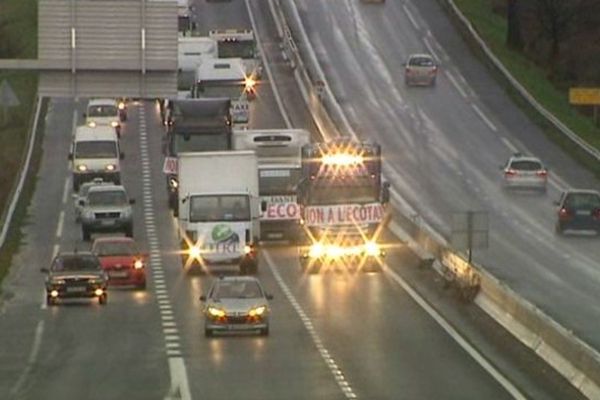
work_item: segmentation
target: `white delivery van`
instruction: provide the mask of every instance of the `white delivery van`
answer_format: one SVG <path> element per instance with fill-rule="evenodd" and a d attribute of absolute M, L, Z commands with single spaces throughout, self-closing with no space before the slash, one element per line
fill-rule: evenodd
<path fill-rule="evenodd" d="M 121 133 L 121 120 L 119 111 L 118 102 L 114 99 L 91 99 L 88 103 L 87 109 L 83 116 L 86 120 L 86 124 L 90 127 L 103 126 L 111 126 L 119 137 Z"/>
<path fill-rule="evenodd" d="M 78 126 L 76 130 L 69 155 L 71 161 L 71 165 L 73 182 L 73 190 L 78 191 L 80 184 L 87 181 L 91 181 L 96 178 L 102 178 L 103 181 L 110 181 L 120 185 L 120 159 L 124 158 L 121 152 L 118 138 L 113 128 L 109 126 L 98 126 L 94 127 L 86 126 Z"/>
<path fill-rule="evenodd" d="M 220 29 L 218 30 L 209 30 L 209 37 L 216 40 L 218 52 L 217 58 L 227 58 L 238 57 L 242 59 L 245 67 L 245 72 L 247 76 L 251 76 L 255 79 L 260 79 L 262 75 L 262 64 L 259 52 L 258 52 L 256 39 L 253 30 L 249 29 Z"/>
<path fill-rule="evenodd" d="M 199 264 L 204 267 L 214 264 L 239 266 L 241 273 L 255 273 L 258 265 L 257 246 L 260 239 L 260 206 L 258 196 L 258 182 L 257 159 L 254 151 L 220 151 L 216 152 L 186 153 L 179 154 L 178 165 L 179 193 L 179 212 L 178 217 L 180 238 L 183 252 L 184 267 Z"/>

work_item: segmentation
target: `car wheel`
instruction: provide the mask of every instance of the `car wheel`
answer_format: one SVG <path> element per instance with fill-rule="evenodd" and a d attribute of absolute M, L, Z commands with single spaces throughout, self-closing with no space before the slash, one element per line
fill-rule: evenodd
<path fill-rule="evenodd" d="M 91 239 L 91 234 L 88 228 L 82 228 L 82 236 L 84 241 L 90 241 Z"/>
<path fill-rule="evenodd" d="M 269 326 L 268 326 L 265 328 L 260 329 L 260 332 L 259 332 L 261 336 L 268 336 L 269 334 Z"/>
<path fill-rule="evenodd" d="M 213 331 L 211 329 L 207 328 L 205 328 L 204 333 L 205 337 L 209 337 L 213 336 Z"/>
<path fill-rule="evenodd" d="M 106 293 L 100 296 L 99 296 L 98 300 L 100 305 L 106 305 L 107 303 L 107 295 Z"/>

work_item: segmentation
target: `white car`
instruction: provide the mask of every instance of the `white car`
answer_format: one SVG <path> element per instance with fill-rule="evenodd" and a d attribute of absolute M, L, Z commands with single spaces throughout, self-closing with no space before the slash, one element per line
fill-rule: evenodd
<path fill-rule="evenodd" d="M 115 129 L 116 133 L 120 138 L 121 128 L 121 114 L 118 103 L 115 99 L 93 99 L 88 102 L 87 110 L 84 116 L 86 119 L 86 123 L 89 127 L 104 126 L 110 126 Z"/>
<path fill-rule="evenodd" d="M 547 187 L 548 171 L 542 162 L 537 157 L 526 156 L 516 153 L 508 159 L 505 165 L 501 167 L 503 174 L 503 184 L 505 188 L 510 189 L 524 188 L 525 189 L 535 189 L 546 193 Z"/>
<path fill-rule="evenodd" d="M 85 201 L 87 194 L 91 187 L 99 185 L 112 185 L 112 182 L 106 182 L 101 178 L 95 178 L 94 180 L 82 183 L 79 188 L 78 192 L 72 195 L 74 203 L 75 216 L 76 222 L 80 222 L 81 214 L 84 207 Z"/>
<path fill-rule="evenodd" d="M 428 54 L 411 54 L 405 64 L 405 85 L 420 85 L 435 86 L 438 68 L 432 56 Z"/>

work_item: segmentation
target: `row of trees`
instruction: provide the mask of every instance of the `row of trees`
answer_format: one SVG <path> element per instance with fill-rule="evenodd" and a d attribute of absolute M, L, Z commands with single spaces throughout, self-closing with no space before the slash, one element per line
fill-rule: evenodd
<path fill-rule="evenodd" d="M 584 86 L 600 86 L 600 0 L 495 0 L 494 6 L 496 10 L 501 10 L 507 16 L 508 28 L 506 41 L 508 46 L 525 54 L 548 71 L 549 77 L 562 87 L 577 85 Z"/>

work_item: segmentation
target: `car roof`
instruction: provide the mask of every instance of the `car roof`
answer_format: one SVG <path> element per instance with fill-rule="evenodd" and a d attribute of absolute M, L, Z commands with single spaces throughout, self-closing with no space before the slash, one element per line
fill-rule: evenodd
<path fill-rule="evenodd" d="M 541 160 L 539 158 L 531 156 L 513 155 L 512 157 L 511 155 L 510 161 L 527 161 L 536 162 L 542 164 Z"/>
<path fill-rule="evenodd" d="M 120 185 L 108 184 L 106 185 L 97 185 L 93 186 L 89 189 L 88 194 L 93 192 L 108 191 L 121 191 L 126 192 L 124 186 Z"/>
<path fill-rule="evenodd" d="M 88 106 L 110 105 L 116 106 L 116 101 L 115 99 L 105 98 L 99 98 L 97 99 L 93 99 L 89 100 Z"/>
<path fill-rule="evenodd" d="M 123 236 L 106 236 L 102 237 L 99 237 L 94 240 L 94 244 L 98 243 L 117 242 L 135 243 L 134 239 L 129 237 Z"/>
<path fill-rule="evenodd" d="M 74 251 L 72 252 L 61 252 L 55 257 L 68 257 L 87 256 L 94 256 L 95 258 L 95 254 L 90 251 Z"/>
<path fill-rule="evenodd" d="M 600 192 L 596 190 L 590 189 L 568 189 L 564 191 L 567 194 L 593 194 L 599 196 L 600 196 Z"/>
<path fill-rule="evenodd" d="M 109 126 L 100 126 L 92 127 L 85 125 L 81 125 L 76 128 L 75 137 L 75 141 L 95 141 L 104 140 L 117 141 L 118 138 L 115 129 Z"/>
<path fill-rule="evenodd" d="M 432 55 L 425 53 L 414 53 L 416 54 L 411 54 L 409 55 L 409 59 L 414 58 L 429 58 L 433 60 L 433 59 Z"/>

